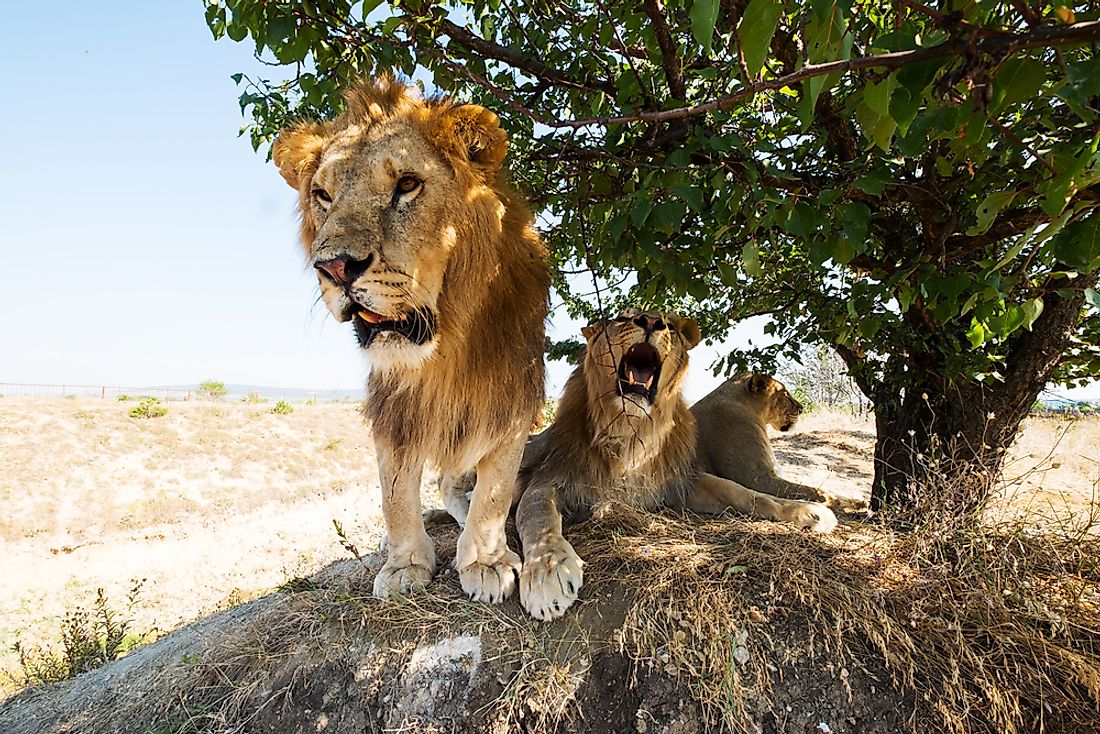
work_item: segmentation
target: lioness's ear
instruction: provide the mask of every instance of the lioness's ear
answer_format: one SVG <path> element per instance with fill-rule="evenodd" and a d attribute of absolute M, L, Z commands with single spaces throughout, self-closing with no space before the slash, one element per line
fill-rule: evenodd
<path fill-rule="evenodd" d="M 689 350 L 693 348 L 699 344 L 701 340 L 701 331 L 697 323 L 692 319 L 680 319 L 677 325 L 678 330 L 687 342 Z"/>
<path fill-rule="evenodd" d="M 316 168 L 327 137 L 322 126 L 318 124 L 307 124 L 282 131 L 273 144 L 272 157 L 282 176 L 292 188 L 299 190 L 302 182 L 312 176 Z"/>
<path fill-rule="evenodd" d="M 487 174 L 495 173 L 503 161 L 507 150 L 507 135 L 500 126 L 500 120 L 496 114 L 480 106 L 473 104 L 464 104 L 447 109 L 442 115 L 439 132 L 439 143 L 448 150 Z"/>
<path fill-rule="evenodd" d="M 590 325 L 582 327 L 581 331 L 586 340 L 591 341 L 596 336 L 603 331 L 607 323 L 606 320 L 600 320 Z"/>
<path fill-rule="evenodd" d="M 768 375 L 761 373 L 753 373 L 750 378 L 748 387 L 750 392 L 757 393 L 764 392 L 769 384 L 770 378 Z"/>

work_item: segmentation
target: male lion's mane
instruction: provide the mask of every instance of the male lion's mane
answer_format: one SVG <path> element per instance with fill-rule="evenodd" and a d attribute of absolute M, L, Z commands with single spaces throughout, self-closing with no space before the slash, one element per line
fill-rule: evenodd
<path fill-rule="evenodd" d="M 470 468 L 471 457 L 509 439 L 503 435 L 512 425 L 530 425 L 540 406 L 544 389 L 543 337 L 549 281 L 546 250 L 533 228 L 533 218 L 523 198 L 512 189 L 500 167 L 508 145 L 494 113 L 473 105 L 457 105 L 442 98 L 421 99 L 403 84 L 390 79 L 360 83 L 345 93 L 346 111 L 333 121 L 303 124 L 284 134 L 272 153 L 276 163 L 301 195 L 301 238 L 308 248 L 318 229 L 309 212 L 310 180 L 317 167 L 326 141 L 352 126 L 364 130 L 399 118 L 419 131 L 456 173 L 455 205 L 470 213 L 456 233 L 456 246 L 449 259 L 437 308 L 438 349 L 417 371 L 372 369 L 363 411 L 376 435 L 385 436 L 391 447 L 421 455 L 444 467 Z"/>

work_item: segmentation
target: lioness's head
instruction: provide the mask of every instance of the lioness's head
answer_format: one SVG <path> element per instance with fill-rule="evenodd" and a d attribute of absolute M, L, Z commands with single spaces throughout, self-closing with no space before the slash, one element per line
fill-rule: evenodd
<path fill-rule="evenodd" d="M 761 414 L 766 423 L 779 431 L 788 432 L 797 421 L 804 408 L 788 391 L 782 383 L 769 375 L 761 373 L 753 373 L 744 377 L 746 390 L 759 402 Z"/>
<path fill-rule="evenodd" d="M 443 100 L 424 100 L 399 82 L 384 79 L 358 84 L 345 93 L 346 111 L 333 121 L 300 125 L 282 132 L 273 146 L 273 158 L 285 180 L 300 193 L 301 236 L 309 262 L 316 270 L 324 303 L 339 322 L 353 321 L 359 344 L 377 366 L 417 366 L 436 349 L 446 297 L 444 285 L 463 271 L 488 267 L 477 238 L 499 236 L 505 206 L 492 188 L 508 144 L 496 114 L 476 105 L 455 105 Z"/>
<path fill-rule="evenodd" d="M 632 415 L 648 415 L 654 406 L 671 396 L 679 395 L 688 364 L 687 352 L 700 342 L 700 329 L 694 321 L 671 314 L 629 308 L 613 319 L 601 321 L 581 329 L 587 341 L 584 365 L 584 372 L 590 399 L 602 402 L 607 411 L 623 410 Z"/>

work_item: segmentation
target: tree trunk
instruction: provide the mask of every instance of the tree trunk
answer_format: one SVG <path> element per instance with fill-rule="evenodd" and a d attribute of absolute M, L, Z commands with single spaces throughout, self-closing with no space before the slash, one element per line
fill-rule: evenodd
<path fill-rule="evenodd" d="M 1072 277 L 1060 291 L 1050 291 L 1044 298 L 1044 310 L 1029 330 L 1021 330 L 1007 340 L 1003 381 L 949 380 L 942 373 L 942 360 L 915 359 L 912 354 L 902 370 L 900 356 L 890 358 L 895 368 L 879 384 L 869 384 L 865 376 L 857 381 L 874 403 L 876 422 L 875 472 L 871 498 L 872 509 L 915 509 L 927 502 L 960 516 L 973 515 L 992 491 L 1000 477 L 1005 451 L 1011 446 L 1024 419 L 1059 364 L 1076 331 L 1082 312 L 1085 289 L 1096 283 L 1096 275 Z M 852 368 L 854 354 L 840 350 L 841 355 Z"/>

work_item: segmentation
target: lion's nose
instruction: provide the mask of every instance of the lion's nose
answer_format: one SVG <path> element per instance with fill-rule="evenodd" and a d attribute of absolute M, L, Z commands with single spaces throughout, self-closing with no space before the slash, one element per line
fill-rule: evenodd
<path fill-rule="evenodd" d="M 634 318 L 634 323 L 642 328 L 648 334 L 655 330 L 661 330 L 665 328 L 663 320 L 659 317 L 655 317 L 643 314 Z"/>
<path fill-rule="evenodd" d="M 373 261 L 373 254 L 362 260 L 352 258 L 346 254 L 330 259 L 316 263 L 315 267 L 328 275 L 339 284 L 346 285 L 354 282 L 369 268 Z"/>

